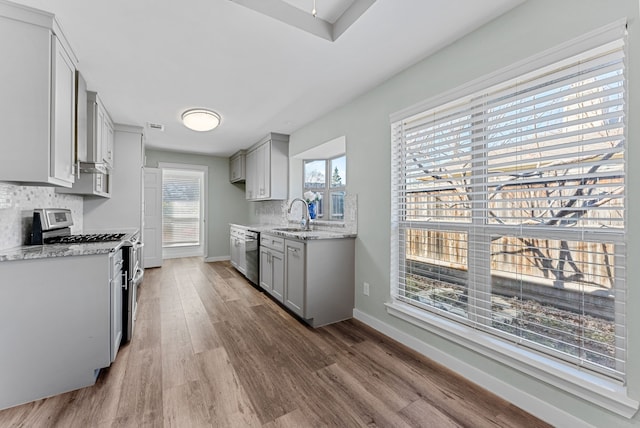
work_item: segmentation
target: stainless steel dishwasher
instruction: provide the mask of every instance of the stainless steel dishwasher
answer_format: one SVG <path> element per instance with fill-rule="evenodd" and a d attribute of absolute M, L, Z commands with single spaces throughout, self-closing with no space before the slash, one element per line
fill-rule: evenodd
<path fill-rule="evenodd" d="M 259 232 L 248 230 L 244 232 L 246 270 L 245 275 L 248 280 L 258 286 L 259 276 Z"/>
<path fill-rule="evenodd" d="M 232 225 L 230 229 L 230 255 L 232 265 L 252 283 L 258 286 L 259 276 L 259 232 L 248 230 L 245 227 Z"/>

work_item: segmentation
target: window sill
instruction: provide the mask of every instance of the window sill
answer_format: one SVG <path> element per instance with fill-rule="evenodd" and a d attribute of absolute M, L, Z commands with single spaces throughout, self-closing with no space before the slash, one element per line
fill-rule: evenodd
<path fill-rule="evenodd" d="M 575 396 L 629 419 L 635 414 L 640 406 L 639 402 L 627 396 L 627 388 L 618 382 L 571 367 L 524 348 L 481 333 L 473 329 L 438 316 L 427 313 L 402 302 L 393 301 L 386 304 L 387 313 L 469 349 L 549 384 Z"/>

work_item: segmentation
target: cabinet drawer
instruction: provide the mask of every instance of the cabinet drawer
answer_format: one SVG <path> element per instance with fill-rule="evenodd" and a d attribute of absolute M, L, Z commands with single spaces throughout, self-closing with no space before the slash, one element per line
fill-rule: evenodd
<path fill-rule="evenodd" d="M 244 240 L 245 236 L 245 230 L 237 227 L 231 226 L 230 229 L 230 236 L 234 238 L 238 238 Z"/>
<path fill-rule="evenodd" d="M 284 238 L 277 237 L 272 235 L 262 234 L 260 241 L 260 245 L 268 248 L 276 250 L 282 252 L 284 251 Z"/>

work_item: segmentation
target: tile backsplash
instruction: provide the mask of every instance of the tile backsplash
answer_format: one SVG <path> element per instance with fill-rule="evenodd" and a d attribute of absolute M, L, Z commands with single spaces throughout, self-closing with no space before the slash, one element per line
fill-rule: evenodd
<path fill-rule="evenodd" d="M 284 201 L 267 201 L 254 203 L 254 214 L 257 219 L 259 224 L 264 224 L 285 226 L 291 223 L 298 223 L 302 216 L 302 203 L 296 203 L 293 208 L 291 214 L 288 213 L 288 208 L 291 201 L 288 200 Z M 315 228 L 323 230 L 340 229 L 340 232 L 357 233 L 357 195 L 353 194 L 345 194 L 345 217 L 344 222 L 319 220 L 313 222 Z"/>
<path fill-rule="evenodd" d="M 249 204 L 253 206 L 254 212 L 258 224 L 281 225 L 285 225 L 287 222 L 287 215 L 288 201 L 283 201 L 278 200 L 274 201 L 269 201 L 253 202 Z"/>
<path fill-rule="evenodd" d="M 83 226 L 83 197 L 74 195 L 59 194 L 51 187 L 21 186 L 0 182 L 0 250 L 16 247 L 25 244 L 31 231 L 32 224 L 33 210 L 37 208 L 71 208 L 74 224 L 71 228 L 71 233 L 81 233 Z"/>

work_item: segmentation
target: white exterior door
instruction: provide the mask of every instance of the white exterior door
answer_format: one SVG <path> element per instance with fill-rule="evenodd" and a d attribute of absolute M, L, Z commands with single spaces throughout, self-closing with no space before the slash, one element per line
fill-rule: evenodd
<path fill-rule="evenodd" d="M 162 266 L 162 178 L 161 169 L 157 168 L 145 168 L 144 185 L 144 233 L 143 238 L 144 246 L 144 268 L 157 267 Z"/>

